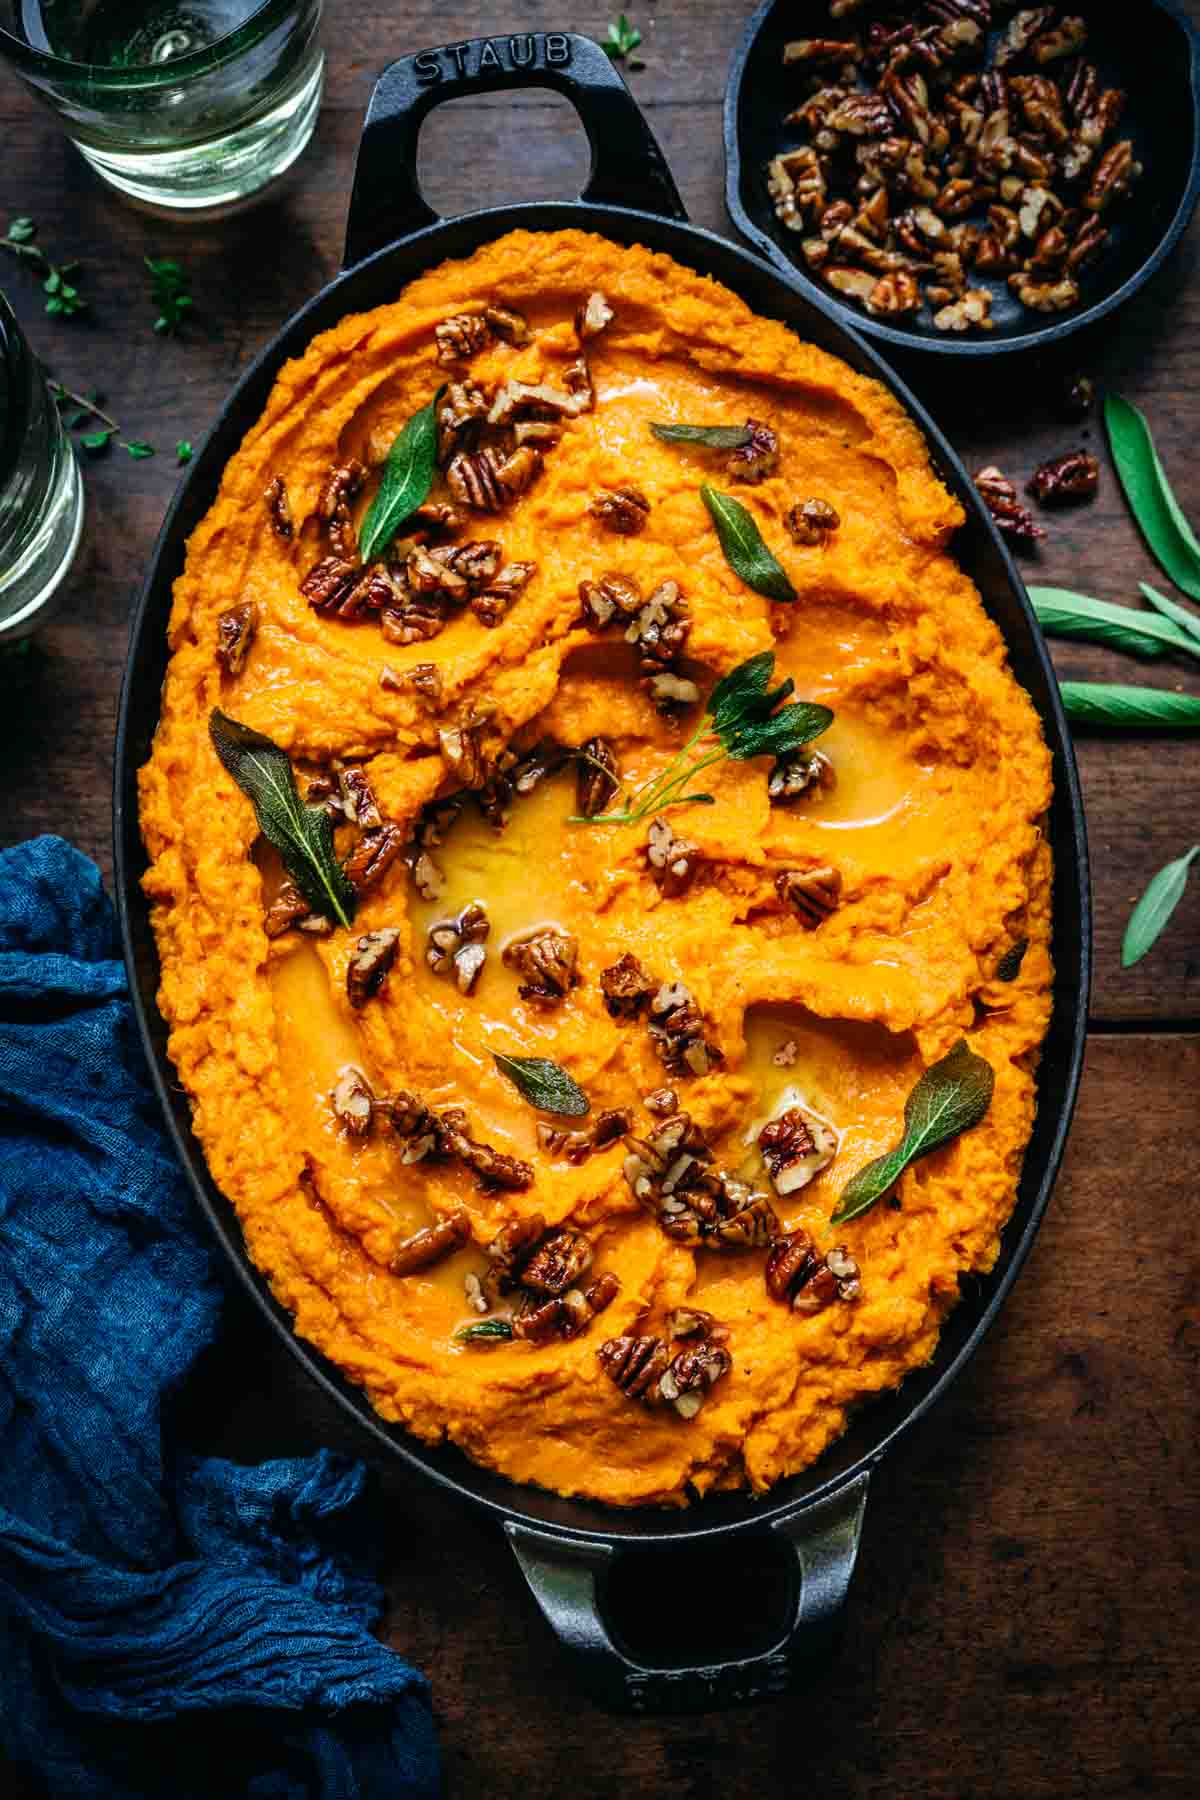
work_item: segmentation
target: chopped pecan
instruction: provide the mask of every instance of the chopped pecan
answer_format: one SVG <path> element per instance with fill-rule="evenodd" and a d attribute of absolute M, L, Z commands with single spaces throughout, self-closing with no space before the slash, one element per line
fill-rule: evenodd
<path fill-rule="evenodd" d="M 537 570 L 537 565 L 530 561 L 506 562 L 483 589 L 473 597 L 470 603 L 471 610 L 483 625 L 491 629 L 499 624 L 528 584 Z"/>
<path fill-rule="evenodd" d="M 557 772 L 569 758 L 570 753 L 557 745 L 545 745 L 528 752 L 516 763 L 512 771 L 512 783 L 515 792 L 520 795 L 526 795 L 534 790 L 546 776 Z"/>
<path fill-rule="evenodd" d="M 540 1241 L 521 1271 L 522 1285 L 536 1292 L 556 1296 L 575 1286 L 591 1265 L 593 1253 L 589 1240 L 581 1233 L 560 1228 Z"/>
<path fill-rule="evenodd" d="M 530 342 L 532 334 L 527 319 L 516 310 L 496 304 L 487 304 L 484 309 L 484 318 L 496 338 L 514 347 L 522 347 Z"/>
<path fill-rule="evenodd" d="M 445 877 L 432 857 L 424 850 L 420 850 L 412 860 L 411 871 L 414 883 L 421 897 L 426 900 L 436 900 L 445 892 Z"/>
<path fill-rule="evenodd" d="M 768 165 L 768 189 L 777 216 L 786 228 L 797 231 L 804 229 L 807 218 L 823 208 L 827 192 L 825 172 L 816 148 L 809 146 L 778 156 Z"/>
<path fill-rule="evenodd" d="M 437 324 L 435 330 L 438 362 L 445 364 L 466 360 L 488 348 L 494 336 L 488 322 L 482 315 L 462 313 L 450 316 Z"/>
<path fill-rule="evenodd" d="M 1009 277 L 1009 284 L 1023 304 L 1032 310 L 1050 313 L 1065 311 L 1077 303 L 1080 297 L 1079 286 L 1074 279 L 1067 277 L 1052 282 L 1040 283 L 1028 274 L 1020 273 Z"/>
<path fill-rule="evenodd" d="M 536 1344 L 547 1342 L 559 1333 L 563 1316 L 563 1299 L 559 1296 L 541 1297 L 530 1294 L 523 1297 L 511 1320 L 513 1337 Z"/>
<path fill-rule="evenodd" d="M 592 1143 L 595 1148 L 604 1148 L 629 1132 L 632 1127 L 632 1115 L 629 1109 L 605 1109 L 597 1116 L 592 1133 Z"/>
<path fill-rule="evenodd" d="M 440 1137 L 445 1146 L 445 1151 L 469 1168 L 483 1189 L 523 1190 L 533 1185 L 534 1173 L 532 1167 L 522 1160 L 496 1150 L 491 1146 L 472 1140 L 457 1119 L 449 1113 L 443 1113 L 440 1122 Z"/>
<path fill-rule="evenodd" d="M 339 768 L 337 772 L 338 790 L 345 816 L 364 830 L 378 829 L 385 823 L 364 768 L 357 764 L 349 764 Z"/>
<path fill-rule="evenodd" d="M 896 115 L 884 94 L 856 91 L 847 94 L 828 110 L 825 119 L 825 128 L 829 131 L 857 138 L 880 138 L 888 136 L 896 127 Z"/>
<path fill-rule="evenodd" d="M 808 546 L 824 545 L 832 533 L 840 527 L 841 519 L 835 508 L 823 499 L 811 498 L 794 504 L 785 515 L 785 524 L 796 543 Z"/>
<path fill-rule="evenodd" d="M 877 279 L 871 272 L 840 265 L 828 265 L 821 270 L 822 279 L 837 292 L 865 303 L 876 287 Z"/>
<path fill-rule="evenodd" d="M 807 1233 L 799 1229 L 777 1239 L 772 1245 L 766 1264 L 765 1279 L 769 1295 L 800 1312 L 816 1313 L 836 1300 L 853 1301 L 861 1295 L 860 1267 L 843 1246 L 838 1246 L 821 1259 Z"/>
<path fill-rule="evenodd" d="M 334 553 L 347 561 L 357 561 L 357 543 L 351 522 L 350 504 L 360 491 L 367 472 L 359 459 L 351 457 L 346 462 L 331 469 L 319 493 L 316 508 L 318 518 L 324 526 Z"/>
<path fill-rule="evenodd" d="M 562 1296 L 560 1304 L 561 1309 L 558 1329 L 561 1336 L 568 1339 L 576 1337 L 591 1323 L 592 1319 L 615 1299 L 620 1289 L 620 1282 L 615 1274 L 607 1271 L 585 1289 L 571 1288 Z"/>
<path fill-rule="evenodd" d="M 490 922 L 484 908 L 478 902 L 470 902 L 456 917 L 436 921 L 428 927 L 426 961 L 435 974 L 452 976 L 460 993 L 468 995 L 473 991 L 486 960 L 484 945 L 490 931 Z"/>
<path fill-rule="evenodd" d="M 551 1156 L 562 1156 L 572 1164 L 580 1164 L 590 1156 L 595 1146 L 591 1135 L 585 1131 L 568 1129 L 545 1120 L 539 1120 L 536 1128 L 539 1145 Z"/>
<path fill-rule="evenodd" d="M 527 1218 L 515 1220 L 506 1225 L 485 1248 L 494 1278 L 501 1291 L 508 1291 L 518 1283 L 521 1271 L 546 1232 L 545 1218 L 539 1213 L 534 1213 Z"/>
<path fill-rule="evenodd" d="M 874 316 L 898 316 L 914 312 L 919 309 L 922 303 L 920 290 L 914 277 L 907 272 L 899 271 L 881 277 L 867 297 L 867 309 Z"/>
<path fill-rule="evenodd" d="M 659 584 L 643 604 L 639 604 L 625 631 L 625 640 L 637 648 L 640 669 L 647 675 L 676 672 L 686 644 L 690 629 L 687 606 L 677 582 L 669 579 Z M 693 704 L 698 694 L 681 703 Z"/>
<path fill-rule="evenodd" d="M 661 1338 L 651 1335 L 626 1335 L 605 1341 L 598 1351 L 598 1357 L 605 1374 L 630 1399 L 647 1399 L 656 1387 L 670 1360 L 667 1346 Z"/>
<path fill-rule="evenodd" d="M 966 290 L 960 297 L 940 306 L 933 316 L 933 322 L 937 330 L 960 332 L 976 327 L 984 329 L 993 329 L 993 322 L 990 316 L 993 295 L 986 289 L 972 288 Z"/>
<path fill-rule="evenodd" d="M 576 811 L 583 818 L 593 818 L 603 813 L 620 788 L 619 772 L 615 754 L 610 743 L 602 737 L 589 738 L 579 749 L 576 762 Z"/>
<path fill-rule="evenodd" d="M 427 501 L 415 509 L 406 522 L 406 536 L 416 536 L 418 532 L 435 536 L 451 535 L 464 527 L 467 522 L 465 514 L 446 501 Z"/>
<path fill-rule="evenodd" d="M 649 1032 L 654 1047 L 668 1074 L 676 1076 L 703 1076 L 724 1060 L 720 1049 L 706 1037 L 703 1017 L 686 985 L 680 982 L 661 985 L 651 1001 Z"/>
<path fill-rule="evenodd" d="M 656 984 L 637 958 L 630 953 L 624 953 L 616 963 L 600 973 L 600 985 L 607 1010 L 612 1018 L 636 1018 L 646 1009 L 656 989 Z"/>
<path fill-rule="evenodd" d="M 397 1276 L 404 1276 L 443 1260 L 463 1246 L 470 1238 L 470 1218 L 465 1211 L 461 1210 L 438 1221 L 435 1225 L 420 1230 L 399 1243 L 389 1262 L 390 1271 Z"/>
<path fill-rule="evenodd" d="M 733 1363 L 729 1352 L 720 1345 L 706 1339 L 696 1344 L 690 1344 L 678 1351 L 659 1379 L 658 1394 L 664 1400 L 673 1404 L 680 1416 L 689 1419 L 697 1415 L 703 1403 L 706 1390 L 729 1371 Z"/>
<path fill-rule="evenodd" d="M 1030 53 L 1034 62 L 1043 67 L 1053 62 L 1075 54 L 1083 48 L 1087 40 L 1087 29 L 1085 21 L 1077 16 L 1063 18 L 1037 35 L 1030 46 Z"/>
<path fill-rule="evenodd" d="M 404 837 L 400 828 L 393 824 L 387 824 L 364 832 L 346 862 L 345 873 L 357 895 L 362 895 L 377 885 L 405 848 Z"/>
<path fill-rule="evenodd" d="M 855 40 L 838 40 L 819 38 L 806 38 L 785 43 L 783 53 L 783 62 L 785 66 L 798 63 L 806 67 L 827 63 L 856 63 L 862 55 L 862 46 Z"/>
<path fill-rule="evenodd" d="M 780 870 L 775 877 L 775 888 L 780 901 L 797 916 L 806 929 L 813 930 L 823 924 L 839 904 L 842 885 L 841 871 L 827 865 L 819 865 L 801 869 Z"/>
<path fill-rule="evenodd" d="M 590 514 L 609 531 L 622 536 L 636 535 L 642 531 L 650 512 L 650 503 L 641 489 L 630 484 L 610 490 L 603 490 L 594 497 L 588 508 Z"/>
<path fill-rule="evenodd" d="M 483 747 L 483 735 L 487 722 L 486 717 L 468 712 L 455 725 L 439 729 L 438 738 L 440 752 L 447 767 L 464 788 L 474 790 L 481 788 L 493 770 L 493 764 Z"/>
<path fill-rule="evenodd" d="M 580 341 L 585 341 L 603 333 L 614 317 L 613 309 L 602 292 L 593 291 L 579 307 L 576 312 L 574 322 L 576 334 Z"/>
<path fill-rule="evenodd" d="M 1016 541 L 1032 542 L 1045 537 L 1045 530 L 1037 524 L 1029 510 L 1018 499 L 1016 488 L 1003 474 L 998 467 L 988 466 L 974 475 L 974 484 L 984 501 L 998 529 Z"/>
<path fill-rule="evenodd" d="M 1020 10 L 1010 22 L 995 55 L 995 65 L 997 69 L 1002 69 L 1025 54 L 1035 37 L 1055 22 L 1056 8 L 1050 4 Z"/>
<path fill-rule="evenodd" d="M 242 672 L 257 631 L 260 610 L 254 601 L 246 601 L 224 611 L 218 616 L 216 660 L 228 678 L 235 678 Z"/>
<path fill-rule="evenodd" d="M 1103 224 L 1099 215 L 1093 214 L 1085 220 L 1074 240 L 1070 243 L 1066 256 L 1066 271 L 1071 276 L 1078 275 L 1100 256 L 1108 243 L 1111 233 Z"/>
<path fill-rule="evenodd" d="M 834 1159 L 838 1146 L 837 1134 L 825 1119 L 801 1106 L 794 1104 L 766 1124 L 759 1133 L 757 1143 L 775 1190 L 781 1196 L 788 1196 L 804 1187 Z"/>
<path fill-rule="evenodd" d="M 674 1090 L 668 1087 L 659 1087 L 643 1097 L 643 1104 L 649 1112 L 658 1115 L 669 1115 L 675 1113 L 678 1108 L 677 1096 Z"/>
<path fill-rule="evenodd" d="M 432 662 L 413 664 L 399 679 L 400 685 L 411 686 L 421 697 L 435 707 L 442 701 L 444 687 L 443 678 L 440 668 Z"/>
<path fill-rule="evenodd" d="M 400 1090 L 376 1100 L 376 1108 L 386 1119 L 404 1145 L 402 1159 L 405 1164 L 413 1164 L 430 1156 L 439 1156 L 444 1152 L 440 1140 L 438 1120 L 420 1096 L 406 1090 Z"/>
<path fill-rule="evenodd" d="M 311 913 L 311 904 L 292 880 L 284 879 L 263 918 L 263 926 L 266 936 L 270 939 L 280 936 L 294 925 L 308 918 Z"/>
<path fill-rule="evenodd" d="M 580 583 L 578 592 L 581 605 L 580 623 L 596 631 L 602 631 L 615 620 L 636 618 L 643 605 L 642 591 L 634 579 L 617 574 L 608 574 L 597 580 L 586 580 Z"/>
<path fill-rule="evenodd" d="M 468 381 L 449 382 L 437 413 L 438 439 L 438 461 L 443 467 L 456 451 L 472 451 L 477 448 L 490 406 L 488 395 L 482 388 Z M 447 508 L 457 519 L 454 509 Z"/>
<path fill-rule="evenodd" d="M 357 583 L 360 572 L 358 565 L 336 555 L 321 560 L 309 571 L 300 584 L 300 592 L 315 610 L 325 615 L 353 619 L 361 614 L 361 608 L 357 603 L 347 607 L 346 603 Z"/>
<path fill-rule="evenodd" d="M 515 969 L 527 978 L 518 988 L 519 996 L 546 1008 L 558 1006 L 569 992 L 581 982 L 577 967 L 579 947 L 577 939 L 550 927 L 541 927 L 508 942 L 501 955 L 504 964 Z"/>
<path fill-rule="evenodd" d="M 349 1138 L 362 1139 L 371 1132 L 374 1116 L 374 1098 L 372 1090 L 363 1072 L 353 1065 L 346 1065 L 340 1072 L 332 1093 L 331 1102 L 335 1116 Z"/>
<path fill-rule="evenodd" d="M 347 966 L 347 991 L 350 1004 L 357 1010 L 380 991 L 397 957 L 400 933 L 397 928 L 387 927 L 365 934 L 359 938 Z"/>
<path fill-rule="evenodd" d="M 680 897 L 690 887 L 703 859 L 696 846 L 676 836 L 670 824 L 664 818 L 656 818 L 650 825 L 647 837 L 646 853 L 649 869 L 660 892 L 668 899 Z"/>
<path fill-rule="evenodd" d="M 1102 213 L 1116 200 L 1126 195 L 1142 172 L 1142 166 L 1134 160 L 1132 141 L 1127 139 L 1114 144 L 1102 157 L 1083 202 L 1084 208 L 1089 212 Z"/>
<path fill-rule="evenodd" d="M 717 1323 L 712 1314 L 692 1307 L 680 1307 L 668 1314 L 665 1323 L 666 1334 L 672 1339 L 702 1336 L 719 1343 L 728 1339 L 729 1333 L 727 1328 Z"/>
<path fill-rule="evenodd" d="M 782 1043 L 772 1056 L 772 1061 L 776 1066 L 785 1067 L 792 1067 L 798 1058 L 799 1046 L 796 1040 L 790 1039 Z"/>
<path fill-rule="evenodd" d="M 530 486 L 542 467 L 542 454 L 530 445 L 522 445 L 506 456 L 489 446 L 476 454 L 460 453 L 454 456 L 447 467 L 446 478 L 452 492 L 461 503 L 476 511 L 496 513 Z"/>
<path fill-rule="evenodd" d="M 290 540 L 294 533 L 294 523 L 284 478 L 277 473 L 272 478 L 264 492 L 264 499 L 273 530 L 281 539 Z"/>
<path fill-rule="evenodd" d="M 564 371 L 564 383 L 561 387 L 550 383 L 530 384 L 515 380 L 508 381 L 497 391 L 488 413 L 488 423 L 497 426 L 508 426 L 521 419 L 562 420 L 573 418 L 591 410 L 594 400 L 586 363 L 581 359 Z"/>
<path fill-rule="evenodd" d="M 819 791 L 831 791 L 836 785 L 836 775 L 832 761 L 820 751 L 799 750 L 777 758 L 768 779 L 768 797 L 771 805 L 787 806 L 805 795 L 812 795 Z"/>
<path fill-rule="evenodd" d="M 1028 490 L 1041 505 L 1075 504 L 1093 498 L 1098 488 L 1100 472 L 1099 461 L 1092 455 L 1078 450 L 1047 461 L 1038 467 L 1028 485 Z"/>
<path fill-rule="evenodd" d="M 764 1279 L 768 1294 L 775 1300 L 790 1303 L 793 1297 L 814 1274 L 820 1262 L 809 1233 L 800 1228 L 776 1239 L 771 1245 L 764 1271 Z"/>
<path fill-rule="evenodd" d="M 467 1272 L 464 1277 L 464 1291 L 468 1305 L 477 1313 L 486 1314 L 490 1309 L 490 1302 L 479 1276 L 473 1272 Z"/>
<path fill-rule="evenodd" d="M 727 459 L 726 469 L 731 479 L 752 484 L 760 482 L 775 472 L 779 461 L 779 441 L 776 431 L 762 420 L 746 419 L 746 429 L 750 435 L 747 443 L 736 448 Z"/>

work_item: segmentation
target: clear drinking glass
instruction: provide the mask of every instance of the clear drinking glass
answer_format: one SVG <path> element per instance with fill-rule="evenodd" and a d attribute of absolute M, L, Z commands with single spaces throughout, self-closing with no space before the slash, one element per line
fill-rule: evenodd
<path fill-rule="evenodd" d="M 319 109 L 324 67 L 319 41 L 320 0 L 111 0 L 0 0 L 0 56 L 60 118 L 82 155 L 105 181 L 145 208 L 166 216 L 210 217 L 235 209 L 279 181 L 309 142 Z"/>
<path fill-rule="evenodd" d="M 24 637 L 48 619 L 78 547 L 84 518 L 83 486 L 78 465 L 41 371 L 2 292 L 0 295 L 0 641 Z"/>

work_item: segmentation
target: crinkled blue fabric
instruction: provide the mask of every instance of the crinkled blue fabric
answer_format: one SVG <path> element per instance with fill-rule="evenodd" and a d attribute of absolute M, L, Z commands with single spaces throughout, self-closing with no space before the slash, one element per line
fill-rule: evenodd
<path fill-rule="evenodd" d="M 0 854 L 0 1744 L 29 1782 L 55 1798 L 222 1800 L 376 1800 L 441 1792 L 426 1680 L 371 1636 L 384 1597 L 363 1556 L 381 1538 L 362 1466 L 326 1453 L 249 1467 L 189 1456 L 171 1438 L 167 1402 L 219 1325 L 219 1290 L 211 1247 L 159 1122 L 134 1027 L 110 909 L 94 866 L 60 839 L 42 838 Z"/>

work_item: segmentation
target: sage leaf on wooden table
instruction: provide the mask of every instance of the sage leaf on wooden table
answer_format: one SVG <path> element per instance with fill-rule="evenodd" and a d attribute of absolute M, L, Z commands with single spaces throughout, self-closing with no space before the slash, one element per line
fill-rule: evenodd
<path fill-rule="evenodd" d="M 987 1061 L 972 1051 L 962 1039 L 948 1054 L 923 1073 L 905 1102 L 905 1133 L 896 1148 L 865 1165 L 846 1185 L 830 1218 L 835 1226 L 861 1216 L 890 1192 L 911 1162 L 926 1155 L 978 1124 L 988 1111 L 994 1088 L 994 1071 Z"/>
<path fill-rule="evenodd" d="M 1105 419 L 1115 465 L 1131 508 L 1153 554 L 1174 583 L 1194 599 L 1200 599 L 1200 547 L 1167 480 L 1145 417 L 1137 408 L 1117 394 L 1109 394 L 1105 403 Z"/>
<path fill-rule="evenodd" d="M 701 426 L 684 424 L 652 423 L 650 428 L 654 436 L 664 442 L 696 445 L 701 447 L 725 450 L 733 450 L 746 446 L 751 440 L 752 434 L 749 426 Z"/>
<path fill-rule="evenodd" d="M 359 536 L 359 551 L 365 563 L 382 553 L 403 523 L 428 497 L 436 466 L 437 438 L 437 410 L 445 390 L 443 384 L 429 404 L 411 417 L 393 442 L 384 466 L 380 485 L 364 517 Z"/>
<path fill-rule="evenodd" d="M 699 491 L 712 518 L 726 560 L 737 577 L 755 591 L 775 601 L 794 602 L 797 596 L 785 570 L 765 543 L 758 526 L 748 509 L 734 498 L 704 483 Z"/>
<path fill-rule="evenodd" d="M 214 708 L 209 721 L 210 737 L 222 765 L 253 803 L 260 830 L 281 856 L 285 869 L 312 907 L 342 926 L 349 926 L 355 910 L 355 893 L 337 859 L 329 816 L 323 806 L 309 806 L 300 799 L 287 753 L 266 736 Z"/>
<path fill-rule="evenodd" d="M 1135 729 L 1200 730 L 1200 697 L 1159 689 L 1111 684 L 1065 681 L 1060 683 L 1060 691 L 1067 716 L 1074 723 L 1110 728 Z"/>
<path fill-rule="evenodd" d="M 1200 843 L 1184 855 L 1160 869 L 1152 879 L 1129 919 L 1122 945 L 1122 966 L 1127 969 L 1138 962 L 1151 948 L 1166 926 L 1184 893 L 1192 864 L 1200 854 Z"/>
<path fill-rule="evenodd" d="M 1198 642 L 1200 642 L 1200 617 L 1170 598 L 1164 595 L 1147 583 L 1143 582 L 1138 584 L 1143 595 L 1162 616 L 1173 621 Z"/>
<path fill-rule="evenodd" d="M 456 1340 L 463 1343 L 481 1343 L 510 1341 L 514 1335 L 511 1323 L 508 1319 L 497 1318 L 483 1320 L 463 1326 L 455 1332 Z"/>
<path fill-rule="evenodd" d="M 1194 637 L 1166 616 L 1105 602 L 1064 589 L 1032 587 L 1028 590 L 1040 627 L 1049 636 L 1095 642 L 1122 652 L 1150 658 L 1172 653 L 1185 654 L 1200 659 L 1200 637 Z"/>
<path fill-rule="evenodd" d="M 540 1110 L 565 1116 L 581 1116 L 589 1112 L 590 1104 L 587 1096 L 565 1069 L 548 1059 L 492 1053 L 498 1071 L 517 1087 L 525 1099 Z"/>

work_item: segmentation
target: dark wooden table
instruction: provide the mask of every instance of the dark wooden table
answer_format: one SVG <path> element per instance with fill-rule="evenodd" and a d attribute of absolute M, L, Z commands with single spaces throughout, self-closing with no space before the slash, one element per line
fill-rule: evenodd
<path fill-rule="evenodd" d="M 698 1800 L 812 1792 L 896 1800 L 1083 1800 L 1197 1793 L 1200 1740 L 1195 1711 L 1198 1489 L 1194 1398 L 1200 1345 L 1200 1268 L 1195 1245 L 1200 1069 L 1200 883 L 1145 962 L 1122 973 L 1118 946 L 1131 905 L 1153 871 L 1200 835 L 1200 740 L 1131 738 L 1081 742 L 1096 897 L 1096 972 L 1088 1069 L 1066 1167 L 1033 1257 L 1002 1319 L 954 1394 L 876 1478 L 842 1654 L 811 1694 L 699 1719 L 611 1721 L 577 1693 L 505 1547 L 491 1527 L 416 1481 L 390 1476 L 389 1640 L 431 1675 L 452 1795 L 529 1800 L 620 1794 Z M 62 618 L 39 639 L 25 685 L 0 707 L 0 841 L 60 831 L 109 868 L 111 741 L 129 612 L 176 476 L 175 440 L 200 439 L 233 380 L 284 318 L 337 269 L 357 134 L 376 70 L 394 55 L 494 28 L 571 27 L 602 36 L 607 9 L 331 0 L 329 81 L 317 136 L 290 194 L 246 219 L 183 230 L 138 216 L 97 186 L 55 125 L 4 78 L 5 209 L 33 215 L 57 256 L 79 256 L 93 311 L 85 322 L 46 319 L 34 281 L 5 259 L 0 276 L 41 356 L 71 388 L 101 387 L 128 433 L 157 445 L 156 458 L 135 463 L 118 451 L 88 465 L 89 524 Z M 1087 440 L 1106 462 L 1100 497 L 1085 511 L 1057 517 L 1028 577 L 1130 603 L 1155 570 L 1119 495 L 1097 428 L 1066 425 L 1051 403 L 1056 367 L 1006 367 L 1000 380 L 909 372 L 972 468 L 992 459 L 1022 481 L 1042 457 Z M 1200 292 L 1195 229 L 1166 270 L 1072 360 L 1146 409 L 1185 507 L 1200 520 Z M 729 57 L 748 7 L 723 0 L 642 0 L 646 69 L 630 75 L 696 223 L 724 232 L 719 108 Z M 586 143 L 566 103 L 545 95 L 455 103 L 430 120 L 421 143 L 421 178 L 444 213 L 503 199 L 574 195 L 587 173 Z M 193 1382 L 187 1399 L 197 1442 L 248 1459 L 329 1444 L 364 1447 L 238 1300 L 230 1303 L 227 1331 Z M 199 320 L 179 342 L 155 337 L 142 256 L 181 255 L 192 275 Z M 1132 664 L 1102 650 L 1056 646 L 1060 674 L 1198 687 L 1182 664 Z"/>

